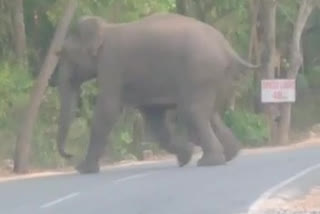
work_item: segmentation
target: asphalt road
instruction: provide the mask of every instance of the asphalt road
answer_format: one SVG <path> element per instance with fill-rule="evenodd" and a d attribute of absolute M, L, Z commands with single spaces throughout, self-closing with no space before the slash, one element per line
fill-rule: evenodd
<path fill-rule="evenodd" d="M 0 214 L 108 214 L 232 214 L 247 213 L 248 209 L 265 191 L 307 168 L 320 162 L 320 147 L 315 147 L 283 152 L 241 155 L 225 166 L 202 168 L 196 167 L 194 163 L 184 168 L 178 168 L 174 162 L 166 162 L 155 164 L 111 169 L 97 175 L 68 175 L 0 183 Z M 305 184 L 313 179 L 302 179 Z"/>

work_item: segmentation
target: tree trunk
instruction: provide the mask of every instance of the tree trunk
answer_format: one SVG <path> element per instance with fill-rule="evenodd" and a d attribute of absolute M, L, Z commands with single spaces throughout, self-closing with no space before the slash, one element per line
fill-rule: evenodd
<path fill-rule="evenodd" d="M 23 4 L 23 0 L 14 0 L 12 6 L 12 21 L 14 28 L 14 36 L 15 42 L 14 40 L 15 53 L 20 65 L 25 66 L 27 66 L 27 57 L 26 52 L 27 54 L 26 45 L 26 37 L 24 19 Z"/>
<path fill-rule="evenodd" d="M 58 62 L 58 57 L 56 54 L 62 47 L 69 25 L 71 21 L 77 5 L 77 0 L 70 0 L 66 9 L 64 15 L 59 24 L 57 28 L 50 47 L 46 58 L 40 72 L 39 76 L 33 87 L 31 95 L 31 100 L 27 109 L 25 116 L 26 117 L 19 133 L 18 134 L 15 153 L 14 162 L 14 172 L 19 173 L 26 173 L 28 170 L 28 165 L 30 153 L 30 142 L 32 137 L 33 127 L 36 120 L 37 116 L 44 93 L 48 85 L 48 81 L 56 66 Z"/>
<path fill-rule="evenodd" d="M 302 58 L 302 54 L 300 44 L 302 34 L 307 21 L 312 11 L 317 0 L 301 0 L 298 16 L 295 23 L 292 40 L 289 49 L 289 67 L 287 73 L 287 78 L 291 79 L 295 79 L 302 64 L 303 59 Z M 279 126 L 279 144 L 288 144 L 289 135 L 291 120 L 291 103 L 286 103 L 281 105 L 281 118 Z"/>
<path fill-rule="evenodd" d="M 143 160 L 143 151 L 142 144 L 144 133 L 144 122 L 142 117 L 139 112 L 134 114 L 138 114 L 135 119 L 133 124 L 133 128 L 132 145 L 132 150 L 133 154 L 137 157 L 138 160 Z"/>
<path fill-rule="evenodd" d="M 2 45 L 0 48 L 0 52 L 1 56 L 9 50 L 14 50 L 14 36 L 12 20 L 12 2 L 10 2 L 7 0 L 1 0 L 0 3 L 0 12 L 1 16 L 0 23 L 2 34 L 2 39 L 6 38 L 2 42 L 1 41 Z M 3 44 L 6 43 L 6 45 Z"/>
<path fill-rule="evenodd" d="M 274 56 L 275 52 L 276 32 L 276 16 L 277 0 L 261 0 L 260 14 L 261 20 L 261 27 L 263 32 L 261 34 L 262 49 L 261 56 L 262 78 L 265 79 L 274 79 Z M 270 130 L 270 139 L 269 143 L 273 144 L 277 142 L 277 130 L 278 132 L 277 123 L 275 120 L 278 114 L 276 105 L 272 104 L 264 104 L 264 111 L 266 115 Z"/>
<path fill-rule="evenodd" d="M 186 0 L 176 0 L 176 12 L 182 15 L 186 15 L 187 9 L 187 4 Z"/>
<path fill-rule="evenodd" d="M 214 1 L 210 0 L 200 0 L 202 1 L 197 0 L 193 0 L 192 3 L 193 3 L 195 12 L 196 18 L 203 22 L 205 22 L 207 21 L 207 17 L 208 15 L 212 10 L 215 4 L 214 5 Z"/>
<path fill-rule="evenodd" d="M 260 23 L 258 19 L 260 4 L 260 0 L 250 0 L 251 25 L 251 31 L 249 47 L 249 51 L 248 58 L 251 63 L 256 64 L 260 64 L 260 44 L 259 40 L 258 31 L 260 28 Z M 261 113 L 262 111 L 262 106 L 260 98 L 261 90 L 259 86 L 260 86 L 261 76 L 261 72 L 256 71 L 258 72 L 254 72 L 254 78 L 253 76 L 254 82 L 254 96 L 252 101 L 253 107 L 255 113 Z"/>
<path fill-rule="evenodd" d="M 250 0 L 250 4 L 251 22 L 251 31 L 249 47 L 249 52 L 248 57 L 249 61 L 255 64 L 259 64 L 259 53 L 258 49 L 259 49 L 258 35 L 257 31 L 259 23 L 258 22 L 258 16 L 260 4 L 260 0 Z"/>

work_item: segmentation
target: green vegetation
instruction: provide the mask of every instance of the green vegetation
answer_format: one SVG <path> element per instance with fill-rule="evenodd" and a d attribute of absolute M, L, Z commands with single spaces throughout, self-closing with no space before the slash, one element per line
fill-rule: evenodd
<path fill-rule="evenodd" d="M 265 121 L 262 115 L 259 115 L 242 110 L 237 110 L 235 111 L 226 111 L 224 119 L 226 123 L 226 125 L 230 127 L 233 132 L 242 142 L 244 146 L 249 147 L 257 147 L 263 145 L 268 141 L 269 131 Z"/>

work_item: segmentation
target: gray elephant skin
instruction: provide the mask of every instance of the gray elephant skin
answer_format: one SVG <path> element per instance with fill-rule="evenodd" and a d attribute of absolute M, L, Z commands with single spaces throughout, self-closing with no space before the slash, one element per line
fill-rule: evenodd
<path fill-rule="evenodd" d="M 231 84 L 249 70 L 259 67 L 247 62 L 240 58 L 221 33 L 211 26 L 191 18 L 175 14 L 155 14 L 134 22 L 115 24 L 107 23 L 103 18 L 88 16 L 80 18 L 73 29 L 66 38 L 60 54 L 59 69 L 59 90 L 61 106 L 57 140 L 59 153 L 67 159 L 73 156 L 65 152 L 65 142 L 71 122 L 73 118 L 82 83 L 93 78 L 97 80 L 98 90 L 91 127 L 90 140 L 85 159 L 76 168 L 79 173 L 96 173 L 100 171 L 99 161 L 105 148 L 106 139 L 122 111 L 124 107 L 129 106 L 140 110 L 152 134 L 164 149 L 176 155 L 180 166 L 187 164 L 192 156 L 192 150 L 189 143 L 177 144 L 166 118 L 169 110 L 173 110 L 186 127 L 189 139 L 201 147 L 203 152 L 202 156 L 198 162 L 198 166 L 211 166 L 224 164 L 235 157 L 239 149 L 239 145 L 229 129 L 224 124 L 219 115 L 220 107 L 232 89 Z"/>

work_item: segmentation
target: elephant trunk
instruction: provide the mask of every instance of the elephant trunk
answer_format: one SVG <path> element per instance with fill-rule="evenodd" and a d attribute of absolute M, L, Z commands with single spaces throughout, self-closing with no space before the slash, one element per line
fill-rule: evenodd
<path fill-rule="evenodd" d="M 62 69 L 64 70 L 59 70 L 60 75 L 59 76 L 59 94 L 61 107 L 60 111 L 59 122 L 59 126 L 57 140 L 57 145 L 59 154 L 64 158 L 68 159 L 72 158 L 72 155 L 65 152 L 65 148 L 66 140 L 71 122 L 74 118 L 77 107 L 77 103 L 79 98 L 80 86 L 77 84 L 75 85 L 71 83 L 70 78 L 68 78 L 69 74 L 73 72 L 69 70 Z"/>

